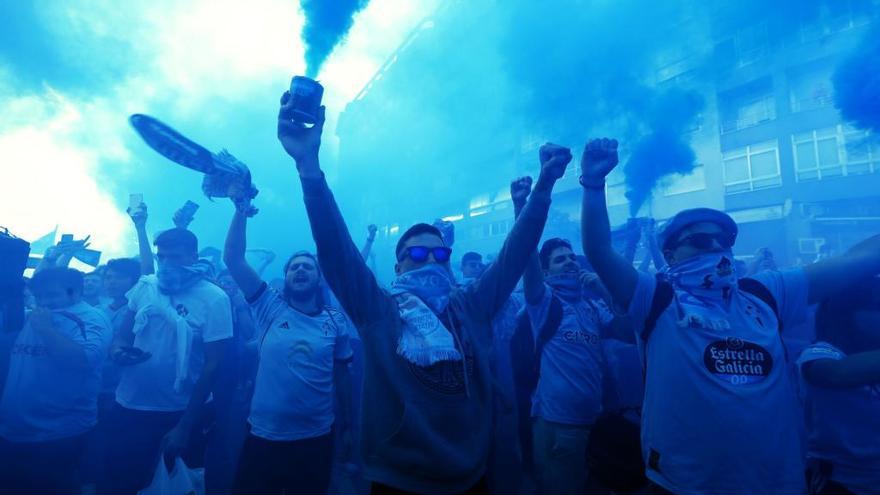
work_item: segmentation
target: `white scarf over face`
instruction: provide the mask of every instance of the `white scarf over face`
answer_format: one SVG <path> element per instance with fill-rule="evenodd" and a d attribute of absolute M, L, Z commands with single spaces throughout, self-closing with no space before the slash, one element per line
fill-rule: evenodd
<path fill-rule="evenodd" d="M 422 367 L 430 366 L 442 361 L 462 361 L 462 355 L 456 347 L 453 335 L 442 323 L 436 314 L 445 312 L 449 302 L 449 296 L 454 284 L 451 274 L 442 265 L 430 264 L 422 268 L 401 274 L 394 283 L 391 291 L 397 301 L 400 316 L 404 323 L 404 327 L 398 343 L 397 353 L 410 362 Z"/>

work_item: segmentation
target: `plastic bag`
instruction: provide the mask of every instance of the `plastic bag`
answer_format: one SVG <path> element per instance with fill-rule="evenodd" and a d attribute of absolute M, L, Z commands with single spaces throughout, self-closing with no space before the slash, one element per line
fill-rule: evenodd
<path fill-rule="evenodd" d="M 189 469 L 180 457 L 176 459 L 173 469 L 169 472 L 166 467 L 163 459 L 161 455 L 151 483 L 146 489 L 140 491 L 138 495 L 204 495 L 204 471 L 201 469 Z"/>

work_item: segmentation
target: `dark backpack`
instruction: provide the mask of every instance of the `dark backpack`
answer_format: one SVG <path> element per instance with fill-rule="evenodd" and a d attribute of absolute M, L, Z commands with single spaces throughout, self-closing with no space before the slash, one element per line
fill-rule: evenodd
<path fill-rule="evenodd" d="M 592 427 L 588 446 L 587 459 L 588 468 L 593 476 L 607 488 L 621 494 L 633 493 L 643 487 L 647 482 L 641 449 L 640 434 L 640 425 L 625 417 L 625 411 L 610 411 L 603 414 Z M 646 344 L 656 325 L 659 318 L 672 302 L 674 295 L 674 290 L 671 284 L 658 275 L 656 287 L 644 327 L 640 334 L 642 341 Z M 782 330 L 782 322 L 779 316 L 777 303 L 771 292 L 759 281 L 750 278 L 738 279 L 738 289 L 754 296 L 770 307 L 777 318 L 780 333 Z M 643 360 L 643 374 L 646 373 L 647 362 Z"/>
<path fill-rule="evenodd" d="M 552 297 L 545 322 L 535 338 L 529 317 L 525 312 L 518 317 L 516 328 L 511 338 L 510 347 L 511 359 L 516 396 L 518 419 L 518 430 L 524 463 L 529 468 L 533 467 L 532 450 L 531 415 L 531 399 L 538 383 L 542 353 L 545 345 L 553 337 L 560 326 L 563 315 L 563 307 L 561 302 L 556 296 Z"/>

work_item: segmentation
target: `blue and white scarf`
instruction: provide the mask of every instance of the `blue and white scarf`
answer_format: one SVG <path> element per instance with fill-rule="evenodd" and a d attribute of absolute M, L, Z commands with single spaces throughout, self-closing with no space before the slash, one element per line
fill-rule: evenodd
<path fill-rule="evenodd" d="M 454 284 L 452 276 L 442 265 L 430 264 L 422 268 L 401 274 L 393 284 L 391 291 L 398 303 L 400 315 L 405 324 L 397 347 L 397 353 L 412 363 L 424 367 L 433 365 L 441 361 L 460 361 L 463 357 L 456 347 L 454 337 L 437 316 L 445 311 L 449 303 L 449 296 Z"/>

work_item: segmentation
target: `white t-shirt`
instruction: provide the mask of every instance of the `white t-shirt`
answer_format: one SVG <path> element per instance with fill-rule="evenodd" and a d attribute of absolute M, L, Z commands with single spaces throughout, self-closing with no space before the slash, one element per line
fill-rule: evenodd
<path fill-rule="evenodd" d="M 79 369 L 57 361 L 49 354 L 42 337 L 26 324 L 18 336 L 12 350 L 6 384 L 0 404 L 0 436 L 10 441 L 21 442 L 44 442 L 67 438 L 85 433 L 95 425 L 97 420 L 97 398 L 100 388 L 102 367 L 112 336 L 111 324 L 102 313 L 82 301 L 64 310 L 53 311 L 53 327 L 85 350 L 89 369 Z"/>
<path fill-rule="evenodd" d="M 195 383 L 200 375 L 204 362 L 204 344 L 231 338 L 233 334 L 231 307 L 228 297 L 219 287 L 203 279 L 182 293 L 170 296 L 159 293 L 155 274 L 142 277 L 126 295 L 130 309 L 136 313 L 144 311 L 149 319 L 147 326 L 137 333 L 133 345 L 153 355 L 145 362 L 131 366 L 124 366 L 116 393 L 116 401 L 125 408 L 146 411 L 181 411 L 186 409 Z M 178 391 L 175 391 L 176 367 L 178 358 L 176 325 L 174 321 L 151 309 L 169 303 L 176 309 L 178 315 L 184 318 L 192 333 L 187 378 Z"/>
<path fill-rule="evenodd" d="M 809 457 L 830 462 L 833 466 L 830 479 L 859 494 L 880 494 L 880 383 L 874 385 L 844 389 L 832 389 L 813 386 L 804 380 L 805 384 L 809 438 Z M 798 367 L 802 368 L 804 364 L 820 360 L 841 360 L 847 357 L 845 353 L 828 343 L 820 342 L 805 349 L 798 360 Z"/>
<path fill-rule="evenodd" d="M 336 361 L 349 361 L 353 355 L 349 339 L 354 330 L 349 321 L 341 311 L 326 307 L 318 315 L 307 315 L 289 306 L 275 290 L 264 285 L 255 300 L 251 303 L 258 329 L 259 362 L 249 420 L 252 435 L 274 441 L 290 441 L 316 437 L 329 433 L 334 421 L 334 383 L 333 374 Z"/>
<path fill-rule="evenodd" d="M 539 378 L 532 402 L 531 416 L 558 423 L 583 426 L 593 424 L 601 413 L 602 399 L 602 389 L 605 361 L 599 330 L 613 319 L 613 314 L 601 299 L 580 300 L 575 304 L 560 300 L 564 312 L 559 327 L 543 348 Z M 536 340 L 547 319 L 553 296 L 552 288 L 547 286 L 541 301 L 535 305 L 527 305 L 531 326 Z"/>
<path fill-rule="evenodd" d="M 679 290 L 660 318 L 647 342 L 639 342 L 641 353 L 647 353 L 646 391 L 642 419 L 642 448 L 649 478 L 666 489 L 680 495 L 700 494 L 801 495 L 804 491 L 804 449 L 801 435 L 803 419 L 795 382 L 772 309 L 757 298 L 740 290 L 734 292 L 728 310 L 717 304 Z M 807 282 L 802 269 L 780 272 L 764 272 L 753 277 L 763 284 L 775 298 L 783 322 L 791 321 L 807 309 Z M 641 272 L 629 311 L 639 336 L 649 312 L 656 285 L 654 275 Z"/>

